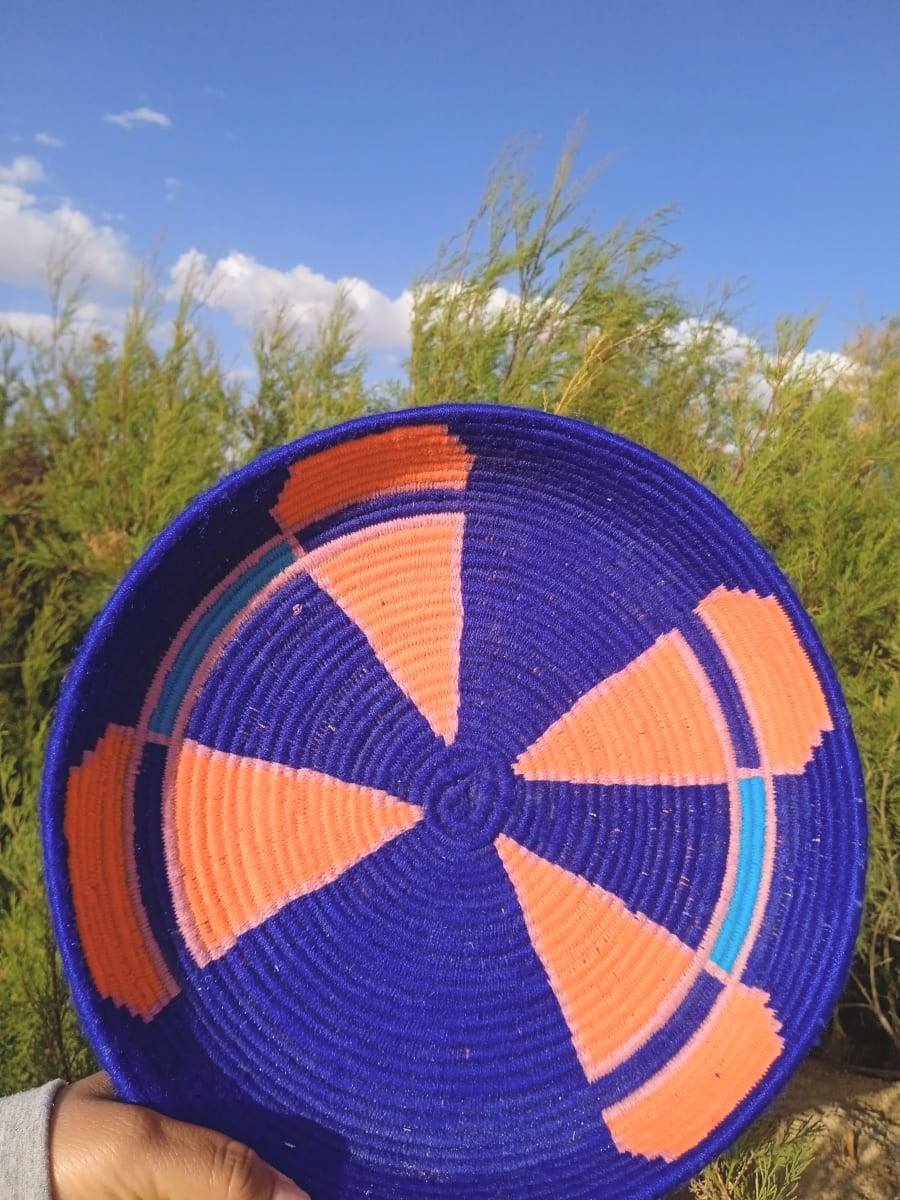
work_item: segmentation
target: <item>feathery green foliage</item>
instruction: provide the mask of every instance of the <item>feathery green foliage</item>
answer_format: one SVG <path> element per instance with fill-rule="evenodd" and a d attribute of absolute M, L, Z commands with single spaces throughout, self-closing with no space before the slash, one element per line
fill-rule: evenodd
<path fill-rule="evenodd" d="M 769 1119 L 759 1121 L 735 1143 L 733 1147 L 703 1171 L 691 1184 L 690 1191 L 695 1200 L 795 1200 L 799 1183 L 813 1160 L 816 1144 L 822 1132 L 821 1122 L 807 1118 L 781 1124 Z"/>
<path fill-rule="evenodd" d="M 335 303 L 329 313 L 317 323 L 314 338 L 306 338 L 283 307 L 256 331 L 253 348 L 258 381 L 256 393 L 241 409 L 241 424 L 249 457 L 253 457 L 265 450 L 303 436 L 309 432 L 360 416 L 377 405 L 376 397 L 365 384 L 365 360 L 357 351 L 358 332 L 354 310 L 345 292 L 339 290 Z"/>
<path fill-rule="evenodd" d="M 594 379 L 603 380 L 603 391 L 630 400 L 644 373 L 644 362 L 683 313 L 672 291 L 656 279 L 657 269 L 673 255 L 673 248 L 662 238 L 662 215 L 635 226 L 621 225 L 599 237 L 579 213 L 585 187 L 572 179 L 578 141 L 573 141 L 564 151 L 547 196 L 532 191 L 522 163 L 528 153 L 514 147 L 496 170 L 477 214 L 464 234 L 451 242 L 429 275 L 414 287 L 408 388 L 404 398 L 411 405 L 476 401 L 549 408 L 595 419 L 596 413 L 580 407 L 579 374 L 590 359 Z"/>

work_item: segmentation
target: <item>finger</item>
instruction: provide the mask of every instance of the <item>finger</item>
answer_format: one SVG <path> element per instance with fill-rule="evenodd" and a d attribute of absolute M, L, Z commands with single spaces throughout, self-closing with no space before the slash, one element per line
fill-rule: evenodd
<path fill-rule="evenodd" d="M 110 1089 L 107 1078 L 97 1075 L 64 1089 L 57 1102 L 51 1124 L 50 1153 L 54 1200 L 309 1200 L 308 1195 L 242 1144 L 219 1133 L 165 1117 L 147 1108 L 109 1101 Z"/>
<path fill-rule="evenodd" d="M 157 1194 L 152 1200 L 310 1200 L 309 1196 L 286 1177 L 269 1166 L 251 1149 L 244 1144 L 211 1130 L 162 1118 L 161 1134 L 165 1144 L 154 1157 L 155 1164 L 165 1163 L 165 1169 L 156 1169 Z"/>

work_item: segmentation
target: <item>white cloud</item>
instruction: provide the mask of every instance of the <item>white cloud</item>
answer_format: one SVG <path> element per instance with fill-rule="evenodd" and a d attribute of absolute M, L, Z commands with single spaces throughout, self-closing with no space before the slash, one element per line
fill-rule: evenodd
<path fill-rule="evenodd" d="M 258 372 L 255 366 L 247 365 L 235 365 L 227 370 L 225 373 L 226 380 L 242 389 L 251 390 L 258 381 Z"/>
<path fill-rule="evenodd" d="M 42 181 L 45 177 L 44 169 L 39 161 L 30 157 L 23 156 L 15 158 L 8 166 L 0 165 L 0 185 L 6 184 L 16 186 L 29 183 Z"/>
<path fill-rule="evenodd" d="M 824 384 L 836 383 L 845 375 L 858 373 L 858 364 L 842 353 L 833 351 L 813 350 L 806 351 L 799 356 L 795 368 L 795 374 L 809 373 L 817 380 Z"/>
<path fill-rule="evenodd" d="M 66 142 L 62 139 L 44 132 L 38 132 L 34 137 L 34 141 L 38 144 L 45 147 L 59 149 L 64 147 Z"/>
<path fill-rule="evenodd" d="M 78 341 L 99 333 L 114 341 L 119 337 L 124 327 L 128 312 L 126 307 L 120 306 L 102 305 L 92 301 L 85 301 L 78 305 L 67 327 L 67 336 Z M 0 311 L 0 331 L 10 331 L 25 341 L 44 341 L 54 333 L 54 320 L 49 314 L 23 310 L 19 311 Z"/>
<path fill-rule="evenodd" d="M 710 344 L 720 362 L 735 369 L 740 369 L 750 365 L 755 366 L 759 393 L 765 398 L 769 393 L 764 374 L 767 367 L 774 364 L 775 359 L 758 341 L 729 324 L 718 322 L 710 324 L 692 318 L 681 322 L 669 332 L 672 343 L 686 348 L 702 340 Z M 818 350 L 806 350 L 798 353 L 789 373 L 793 378 L 807 377 L 823 386 L 831 385 L 856 368 L 851 359 L 839 352 Z"/>
<path fill-rule="evenodd" d="M 164 180 L 164 199 L 168 202 L 174 201 L 182 185 L 182 181 L 178 178 L 173 176 L 167 176 Z"/>
<path fill-rule="evenodd" d="M 115 114 L 107 114 L 103 117 L 105 121 L 130 130 L 137 124 L 151 124 L 167 128 L 172 127 L 172 121 L 166 114 L 143 106 L 134 109 Z"/>
<path fill-rule="evenodd" d="M 212 263 L 195 249 L 181 255 L 170 271 L 171 283 L 168 293 L 170 299 L 176 297 L 188 282 L 211 308 L 226 311 L 238 325 L 249 329 L 281 308 L 297 324 L 311 329 L 329 313 L 341 289 L 356 310 L 361 347 L 367 349 L 386 349 L 404 347 L 408 344 L 412 297 L 408 290 L 393 300 L 363 280 L 351 276 L 333 281 L 301 264 L 285 272 L 257 262 L 252 256 L 234 252 Z"/>
<path fill-rule="evenodd" d="M 49 314 L 23 311 L 0 311 L 0 331 L 4 332 L 8 331 L 25 340 L 44 340 L 52 334 L 54 324 L 53 319 Z"/>
<path fill-rule="evenodd" d="M 708 322 L 689 317 L 672 327 L 668 336 L 675 346 L 688 347 L 701 343 L 713 346 L 719 359 L 735 363 L 743 362 L 749 353 L 760 351 L 756 341 L 733 326 L 719 322 Z"/>
<path fill-rule="evenodd" d="M 489 319 L 495 319 L 505 315 L 510 321 L 515 319 L 522 304 L 520 296 L 506 288 L 499 285 L 494 287 L 484 302 L 484 311 Z M 463 295 L 465 300 L 464 284 L 457 280 L 446 281 L 440 280 L 420 284 L 422 293 L 450 299 Z M 525 311 L 538 316 L 542 310 L 562 312 L 561 302 L 546 297 L 535 296 L 525 303 Z"/>
<path fill-rule="evenodd" d="M 98 225 L 88 216 L 65 201 L 52 210 L 40 208 L 36 194 L 23 185 L 42 182 L 45 173 L 36 159 L 17 158 L 8 166 L 0 165 L 0 281 L 26 286 L 45 284 L 49 263 L 64 260 L 76 276 L 86 275 L 93 284 L 113 288 L 129 286 L 133 279 L 135 265 L 122 235 L 107 225 Z"/>

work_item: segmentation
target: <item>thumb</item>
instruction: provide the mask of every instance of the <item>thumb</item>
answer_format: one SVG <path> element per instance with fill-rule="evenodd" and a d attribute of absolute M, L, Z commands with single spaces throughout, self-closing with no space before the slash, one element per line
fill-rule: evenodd
<path fill-rule="evenodd" d="M 149 1124 L 152 1135 L 144 1144 L 142 1165 L 147 1182 L 147 1200 L 310 1200 L 309 1195 L 267 1164 L 249 1147 L 212 1130 L 163 1118 L 152 1112 Z"/>
<path fill-rule="evenodd" d="M 252 1149 L 215 1131 L 167 1118 L 149 1109 L 113 1100 L 105 1077 L 96 1076 L 64 1089 L 55 1105 L 50 1132 L 50 1156 L 54 1200 L 311 1200 L 306 1193 L 263 1161 Z"/>
<path fill-rule="evenodd" d="M 310 1200 L 309 1195 L 266 1163 L 249 1147 L 212 1130 L 163 1118 L 150 1112 L 150 1140 L 144 1142 L 143 1167 L 147 1182 L 147 1200 Z"/>

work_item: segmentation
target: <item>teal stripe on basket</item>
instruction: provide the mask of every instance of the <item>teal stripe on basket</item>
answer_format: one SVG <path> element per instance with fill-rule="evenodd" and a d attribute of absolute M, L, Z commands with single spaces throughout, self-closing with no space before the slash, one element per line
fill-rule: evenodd
<path fill-rule="evenodd" d="M 766 798 L 765 781 L 760 777 L 754 776 L 739 781 L 741 804 L 741 823 L 740 846 L 735 889 L 728 911 L 711 955 L 711 960 L 727 973 L 731 971 L 749 931 L 762 876 L 763 862 L 766 838 Z"/>
<path fill-rule="evenodd" d="M 279 544 L 232 583 L 203 615 L 188 636 L 165 680 L 161 696 L 149 722 L 150 731 L 166 735 L 171 734 L 180 705 L 196 671 L 213 642 L 235 616 L 278 574 L 297 561 L 289 545 Z"/>

